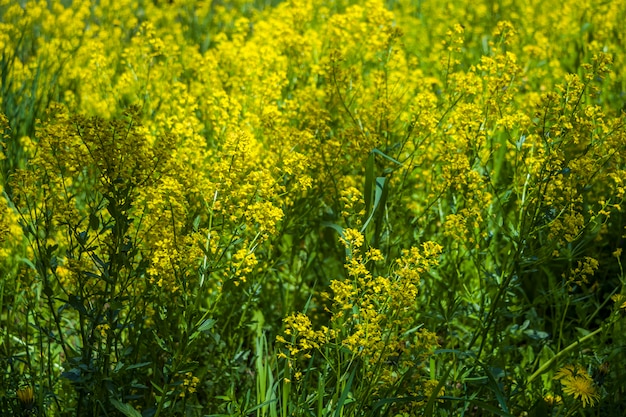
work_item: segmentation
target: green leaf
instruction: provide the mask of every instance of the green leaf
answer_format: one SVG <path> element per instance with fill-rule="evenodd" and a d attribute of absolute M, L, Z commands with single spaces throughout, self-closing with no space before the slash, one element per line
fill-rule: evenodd
<path fill-rule="evenodd" d="M 320 223 L 322 226 L 331 228 L 335 230 L 339 233 L 339 235 L 343 237 L 343 228 L 335 223 L 330 222 L 326 221 L 324 221 Z"/>
<path fill-rule="evenodd" d="M 343 414 L 343 407 L 350 392 L 352 388 L 353 381 L 356 371 L 356 367 L 353 367 L 348 380 L 343 390 L 336 407 L 334 415 L 335 417 L 339 416 Z"/>
<path fill-rule="evenodd" d="M 437 386 L 432 392 L 426 404 L 424 415 L 429 416 L 433 415 L 433 413 L 435 402 L 441 389 L 446 383 L 448 379 L 449 375 L 452 370 L 452 367 L 449 367 L 445 372 L 443 376 L 439 381 Z"/>
<path fill-rule="evenodd" d="M 115 399 L 110 398 L 110 401 L 113 406 L 119 411 L 128 417 L 142 417 L 141 413 L 134 409 L 131 405 L 123 403 Z"/>
<path fill-rule="evenodd" d="M 422 323 L 402 333 L 402 337 L 404 338 L 415 332 L 424 326 L 424 324 Z"/>
<path fill-rule="evenodd" d="M 201 223 L 201 216 L 199 215 L 194 219 L 193 224 L 193 229 L 194 231 L 198 231 L 200 223 Z"/>
<path fill-rule="evenodd" d="M 375 213 L 375 231 L 373 239 L 374 245 L 376 247 L 378 247 L 379 241 L 382 231 L 382 226 L 384 222 L 384 218 L 385 212 L 384 208 L 386 205 L 389 189 L 388 182 L 385 177 L 378 177 L 377 180 L 377 192 L 380 188 L 380 196 L 377 196 L 377 206 L 378 208 Z"/>
<path fill-rule="evenodd" d="M 372 209 L 368 218 L 361 228 L 361 234 L 365 231 L 369 223 L 373 218 L 380 204 L 382 199 L 384 202 L 383 196 L 387 197 L 386 196 L 386 177 L 377 177 L 376 180 L 375 196 L 373 205 Z"/>
<path fill-rule="evenodd" d="M 152 364 L 152 362 L 140 362 L 142 363 L 133 364 L 126 367 L 126 370 L 130 370 L 144 367 L 148 366 Z"/>
<path fill-rule="evenodd" d="M 120 361 L 121 362 L 117 362 L 113 371 L 115 374 L 124 368 L 124 363 Z"/>
<path fill-rule="evenodd" d="M 368 157 L 366 165 L 365 173 L 364 192 L 365 215 L 369 215 L 372 205 L 373 192 L 372 187 L 374 183 L 374 154 L 375 153 L 371 152 Z"/>
<path fill-rule="evenodd" d="M 478 362 L 483 368 L 488 378 L 489 384 L 496 397 L 497 400 L 501 408 L 505 413 L 509 413 L 509 412 L 505 396 L 494 376 L 492 372 L 492 368 L 487 367 L 486 365 L 481 362 Z"/>
<path fill-rule="evenodd" d="M 533 329 L 528 329 L 524 331 L 524 334 L 532 339 L 537 340 L 544 340 L 548 338 L 549 338 L 549 334 L 546 332 L 540 331 Z"/>
<path fill-rule="evenodd" d="M 197 331 L 202 332 L 208 331 L 209 330 L 215 325 L 216 321 L 215 319 L 210 318 L 205 320 L 204 321 L 198 328 Z"/>
<path fill-rule="evenodd" d="M 372 150 L 372 153 L 375 153 L 392 162 L 396 164 L 401 166 L 402 164 L 402 163 L 391 157 L 379 150 L 379 149 L 376 148 Z"/>
<path fill-rule="evenodd" d="M 154 381 L 150 381 L 150 383 L 155 390 L 156 390 L 158 394 L 163 395 L 163 388 L 155 383 Z M 157 401 L 160 401 L 159 396 L 155 396 L 157 397 Z"/>
<path fill-rule="evenodd" d="M 580 335 L 582 337 L 589 335 L 591 332 L 588 330 L 580 327 L 576 327 L 575 329 Z"/>
<path fill-rule="evenodd" d="M 92 230 L 98 230 L 100 222 L 99 217 L 93 212 L 89 214 L 89 228 Z"/>
<path fill-rule="evenodd" d="M 158 336 L 155 330 L 153 330 L 153 334 L 157 343 L 162 350 L 166 352 L 170 352 L 169 351 L 165 343 L 165 341 Z"/>

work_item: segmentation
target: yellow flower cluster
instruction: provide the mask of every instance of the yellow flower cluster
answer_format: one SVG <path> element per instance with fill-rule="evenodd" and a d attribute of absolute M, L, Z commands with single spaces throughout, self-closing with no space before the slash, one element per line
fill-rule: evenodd
<path fill-rule="evenodd" d="M 626 312 L 626 295 L 620 294 L 616 294 L 611 297 L 611 298 L 615 303 L 618 307 L 619 311 Z"/>
<path fill-rule="evenodd" d="M 586 257 L 582 260 L 577 262 L 577 267 L 570 270 L 568 274 L 563 273 L 563 278 L 567 280 L 568 285 L 571 286 L 574 284 L 578 285 L 589 284 L 589 277 L 594 275 L 599 266 L 599 264 L 597 260 L 591 257 Z"/>
<path fill-rule="evenodd" d="M 289 316 L 285 321 L 285 334 L 293 337 L 292 341 L 280 335 L 276 340 L 287 347 L 292 358 L 305 351 L 305 357 L 310 357 L 309 350 L 320 350 L 329 342 L 346 348 L 355 356 L 361 358 L 366 365 L 366 372 L 382 386 L 392 385 L 402 376 L 391 367 L 381 371 L 380 364 L 392 362 L 392 358 L 400 355 L 401 368 L 415 366 L 416 362 L 424 359 L 437 344 L 435 335 L 421 327 L 415 314 L 416 300 L 421 275 L 437 264 L 442 247 L 432 242 L 424 242 L 421 249 L 413 248 L 403 251 L 402 255 L 394 264 L 390 276 L 375 275 L 371 271 L 371 264 L 385 261 L 379 249 L 368 247 L 363 255 L 364 237 L 358 230 L 347 228 L 340 239 L 348 253 L 345 265 L 347 277 L 341 280 L 332 280 L 330 286 L 332 291 L 330 312 L 332 327 L 315 331 L 309 317 L 301 313 Z"/>
<path fill-rule="evenodd" d="M 361 191 L 353 186 L 348 186 L 340 191 L 341 198 L 340 199 L 343 208 L 341 214 L 347 220 L 351 216 L 356 214 L 356 218 L 354 226 L 361 226 L 362 218 L 366 213 L 363 203 L 363 197 Z"/>
<path fill-rule="evenodd" d="M 200 379 L 191 372 L 186 372 L 182 384 L 182 390 L 179 394 L 181 398 L 185 398 L 187 394 L 192 394 L 196 392 L 198 384 L 200 383 Z"/>
<path fill-rule="evenodd" d="M 258 263 L 256 256 L 252 250 L 244 247 L 234 253 L 232 259 L 232 263 L 229 270 L 223 272 L 226 278 L 232 278 L 235 285 L 239 285 L 242 283 L 246 282 L 246 276 L 253 272 L 254 268 Z"/>
<path fill-rule="evenodd" d="M 99 325 L 95 328 L 98 333 L 102 338 L 106 338 L 109 332 L 110 328 L 109 324 L 105 324 L 107 323 Z"/>
<path fill-rule="evenodd" d="M 310 351 L 313 349 L 319 349 L 320 346 L 332 339 L 334 332 L 327 328 L 315 331 L 309 318 L 304 313 L 297 313 L 284 319 L 285 327 L 285 334 L 290 340 L 283 336 L 278 335 L 276 339 L 279 343 L 284 344 L 292 357 L 300 355 L 306 359 L 311 357 Z M 286 358 L 285 354 L 281 352 L 280 356 Z"/>
<path fill-rule="evenodd" d="M 6 199 L 0 199 L 0 259 L 9 259 L 14 248 L 18 247 L 22 237 L 22 231 L 18 221 L 19 218 L 17 214 L 7 203 Z M 0 194 L 4 191 L 0 185 Z"/>

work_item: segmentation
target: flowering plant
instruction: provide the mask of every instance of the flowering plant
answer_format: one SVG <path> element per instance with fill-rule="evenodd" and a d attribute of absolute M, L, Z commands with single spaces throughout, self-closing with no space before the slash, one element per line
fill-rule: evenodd
<path fill-rule="evenodd" d="M 624 121 L 624 3 L 581 0 L 529 2 L 370 0 L 97 1 L 0 1 L 0 319 L 0 415 L 245 416 L 571 415 L 618 414 L 624 393 L 622 364 L 626 286 L 622 265 L 626 153 Z"/>

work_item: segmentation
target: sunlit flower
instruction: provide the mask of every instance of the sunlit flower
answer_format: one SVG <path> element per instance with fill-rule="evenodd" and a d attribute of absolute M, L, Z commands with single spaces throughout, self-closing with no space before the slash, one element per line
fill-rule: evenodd
<path fill-rule="evenodd" d="M 17 395 L 18 399 L 23 405 L 27 406 L 33 403 L 34 401 L 34 391 L 32 386 L 26 386 L 19 388 L 17 391 Z"/>
<path fill-rule="evenodd" d="M 549 405 L 557 405 L 562 403 L 562 397 L 559 395 L 548 394 L 544 396 L 544 401 Z"/>
<path fill-rule="evenodd" d="M 621 294 L 616 294 L 611 297 L 611 298 L 615 303 L 619 305 L 619 309 L 622 310 L 626 310 L 626 296 L 625 296 Z"/>
<path fill-rule="evenodd" d="M 554 378 L 562 383 L 564 393 L 578 399 L 582 402 L 583 407 L 589 406 L 593 407 L 599 398 L 596 388 L 592 379 L 584 369 L 573 365 L 566 365 L 557 372 Z"/>
<path fill-rule="evenodd" d="M 583 407 L 590 406 L 594 406 L 599 397 L 599 396 L 592 380 L 582 376 L 576 376 L 574 377 L 566 378 L 561 381 L 563 388 L 563 392 L 574 397 L 574 398 L 582 400 Z"/>

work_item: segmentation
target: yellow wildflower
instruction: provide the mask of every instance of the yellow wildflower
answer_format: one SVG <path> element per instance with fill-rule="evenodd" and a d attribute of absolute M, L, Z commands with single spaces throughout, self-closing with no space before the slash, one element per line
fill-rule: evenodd
<path fill-rule="evenodd" d="M 558 371 L 554 378 L 560 381 L 563 387 L 563 392 L 581 401 L 584 409 L 587 405 L 593 407 L 599 398 L 599 395 L 592 379 L 586 371 L 578 366 L 566 365 Z"/>

